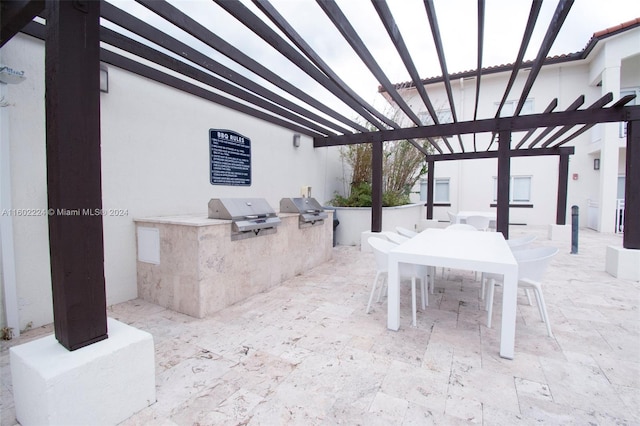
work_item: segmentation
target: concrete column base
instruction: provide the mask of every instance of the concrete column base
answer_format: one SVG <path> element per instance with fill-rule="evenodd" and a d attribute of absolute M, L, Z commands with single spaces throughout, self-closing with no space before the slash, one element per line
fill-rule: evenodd
<path fill-rule="evenodd" d="M 571 225 L 563 225 L 551 224 L 548 228 L 548 239 L 554 241 L 571 242 L 571 235 L 572 229 Z"/>
<path fill-rule="evenodd" d="M 606 253 L 606 272 L 617 278 L 636 281 L 640 281 L 640 250 L 634 249 L 626 249 L 621 247 L 609 246 L 608 245 Z"/>
<path fill-rule="evenodd" d="M 109 318 L 108 323 L 108 339 L 93 344 L 70 352 L 56 341 L 53 335 L 10 348 L 10 361 L 16 417 L 21 425 L 115 425 L 156 401 L 155 384 L 155 368 L 153 339 L 150 334 Z"/>

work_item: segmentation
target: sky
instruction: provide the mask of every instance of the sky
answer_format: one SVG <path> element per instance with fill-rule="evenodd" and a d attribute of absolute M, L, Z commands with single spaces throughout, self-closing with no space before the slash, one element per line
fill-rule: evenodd
<path fill-rule="evenodd" d="M 335 72 L 366 101 L 382 111 L 389 107 L 378 93 L 379 83 L 350 47 L 314 0 L 270 0 L 272 4 Z M 210 0 L 172 0 L 170 2 L 246 54 L 252 57 L 289 81 L 350 118 L 355 118 L 355 113 L 226 12 Z M 570 12 L 550 51 L 549 56 L 578 52 L 584 48 L 594 33 L 640 17 L 640 0 L 575 0 Z M 451 73 L 475 69 L 477 64 L 477 0 L 434 0 L 435 8 L 447 62 L 447 69 Z M 531 6 L 531 0 L 486 0 L 483 67 L 515 62 Z M 355 28 L 380 66 L 393 83 L 408 81 L 410 77 L 388 36 L 370 0 L 336 0 L 337 4 Z M 387 3 L 412 56 L 421 78 L 443 75 L 438 61 L 423 0 L 388 0 Z M 128 0 L 109 0 L 118 6 L 168 31 L 184 41 L 207 52 L 218 61 L 255 80 L 264 81 L 203 44 L 160 20 L 143 7 Z M 557 5 L 557 1 L 545 0 L 525 58 L 534 60 Z M 266 22 L 270 22 L 250 0 L 240 0 Z M 277 92 L 281 90 L 264 83 Z"/>

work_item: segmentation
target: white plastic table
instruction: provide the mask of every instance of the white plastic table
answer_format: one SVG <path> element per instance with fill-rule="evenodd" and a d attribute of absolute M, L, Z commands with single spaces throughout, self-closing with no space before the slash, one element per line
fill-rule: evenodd
<path fill-rule="evenodd" d="M 408 263 L 494 273 L 504 275 L 501 335 L 500 338 L 500 357 L 513 359 L 514 353 L 516 314 L 518 265 L 502 234 L 498 232 L 477 232 L 437 229 L 427 229 L 416 236 L 392 249 L 389 253 L 388 302 L 388 330 L 398 330 L 400 326 L 400 289 L 398 277 L 398 263 Z"/>

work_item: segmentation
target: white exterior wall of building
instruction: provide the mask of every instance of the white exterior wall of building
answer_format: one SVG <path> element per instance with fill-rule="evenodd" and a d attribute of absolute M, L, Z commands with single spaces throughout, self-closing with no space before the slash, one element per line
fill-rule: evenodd
<path fill-rule="evenodd" d="M 109 305 L 137 297 L 136 272 L 136 239 L 133 219 L 154 216 L 206 213 L 209 199 L 221 197 L 264 197 L 277 212 L 281 197 L 299 197 L 302 186 L 312 186 L 312 196 L 324 204 L 342 187 L 342 169 L 338 148 L 313 148 L 312 138 L 302 135 L 300 147 L 296 148 L 292 144 L 294 132 L 204 100 L 114 67 L 109 67 L 109 93 L 101 93 L 101 122 L 103 209 L 126 209 L 127 216 L 104 216 L 104 233 L 106 294 Z M 1 63 L 17 70 L 24 70 L 27 78 L 22 84 L 6 86 L 6 100 L 10 105 L 0 110 L 8 116 L 8 140 L 3 140 L 10 150 L 11 209 L 47 209 L 45 139 L 44 79 L 44 42 L 19 34 L 0 50 Z M 12 216 L 15 265 L 2 265 L 2 271 L 15 267 L 15 284 L 20 329 L 52 322 L 52 307 L 47 216 Z M 248 187 L 210 185 L 209 180 L 209 128 L 231 130 L 251 139 L 252 184 Z M 12 300 L 4 300 L 3 306 L 11 306 Z M 5 252 L 12 248 L 2 247 Z"/>
<path fill-rule="evenodd" d="M 554 98 L 558 98 L 557 112 L 565 110 L 581 95 L 585 94 L 585 102 L 580 108 L 586 108 L 611 90 L 616 101 L 619 97 L 620 89 L 640 88 L 640 27 L 600 40 L 586 60 L 572 61 L 543 67 L 528 97 L 533 101 L 533 113 L 541 113 Z M 565 146 L 575 146 L 575 154 L 570 156 L 567 209 L 567 224 L 571 219 L 571 206 L 576 205 L 580 208 L 580 226 L 586 226 L 589 201 L 600 205 L 598 230 L 612 232 L 614 227 L 617 177 L 625 174 L 625 139 L 620 137 L 620 123 L 598 124 Z M 448 221 L 447 211 L 474 210 L 490 210 L 493 199 L 493 179 L 497 174 L 497 159 L 442 161 L 435 163 L 435 178 L 450 178 L 450 206 L 434 206 L 434 220 Z M 555 224 L 558 177 L 558 156 L 511 158 L 511 176 L 531 176 L 531 208 L 510 208 L 510 222 L 534 225 Z M 510 71 L 482 76 L 478 118 L 494 117 L 510 76 Z M 475 78 L 451 80 L 458 121 L 473 121 L 476 84 Z M 449 109 L 446 91 L 442 83 L 427 85 L 427 92 L 437 112 Z M 414 87 L 399 91 L 418 114 L 427 112 Z M 517 101 L 530 71 L 526 70 L 519 73 L 508 100 Z M 478 149 L 486 149 L 491 135 L 477 135 Z M 473 150 L 473 135 L 462 135 L 466 151 Z M 460 151 L 457 137 L 448 139 L 455 151 Z M 594 170 L 594 158 L 601 158 L 600 170 Z M 538 130 L 523 146 L 530 144 L 542 130 Z M 512 141 L 518 141 L 525 133 L 514 133 Z M 497 149 L 497 139 L 491 149 Z"/>

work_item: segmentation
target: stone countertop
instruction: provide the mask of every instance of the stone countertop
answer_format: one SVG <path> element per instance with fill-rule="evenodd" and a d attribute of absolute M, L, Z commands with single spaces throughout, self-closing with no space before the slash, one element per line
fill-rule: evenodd
<path fill-rule="evenodd" d="M 148 223 L 163 224 L 178 225 L 199 227 L 200 226 L 210 226 L 214 225 L 227 224 L 231 222 L 231 220 L 214 219 L 210 219 L 206 213 L 200 214 L 181 215 L 169 216 L 148 217 L 140 218 L 134 218 L 134 223 Z M 280 218 L 284 218 L 299 215 L 296 213 L 281 213 L 277 213 Z"/>

